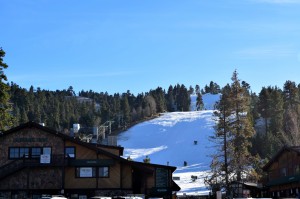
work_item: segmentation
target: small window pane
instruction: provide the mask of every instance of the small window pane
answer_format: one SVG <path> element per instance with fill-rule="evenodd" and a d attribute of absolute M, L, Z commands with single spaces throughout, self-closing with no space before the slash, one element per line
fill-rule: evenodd
<path fill-rule="evenodd" d="M 109 177 L 109 167 L 99 167 L 99 177 Z"/>
<path fill-rule="evenodd" d="M 10 148 L 9 151 L 9 158 L 20 158 L 19 153 L 19 148 Z"/>
<path fill-rule="evenodd" d="M 32 158 L 39 158 L 41 154 L 41 148 L 32 148 L 31 150 L 31 154 Z"/>
<path fill-rule="evenodd" d="M 29 148 L 20 148 L 20 156 L 21 158 L 25 157 L 28 158 L 29 156 Z"/>
<path fill-rule="evenodd" d="M 76 168 L 76 177 L 85 178 L 97 177 L 96 176 L 96 168 L 94 167 L 80 167 Z"/>
<path fill-rule="evenodd" d="M 281 176 L 285 177 L 286 175 L 287 177 L 287 172 L 286 168 L 281 168 L 280 173 L 281 171 Z"/>
<path fill-rule="evenodd" d="M 51 147 L 43 147 L 43 154 L 46 155 L 51 155 Z"/>
<path fill-rule="evenodd" d="M 66 147 L 65 149 L 65 153 L 66 157 L 73 158 L 75 158 L 75 147 Z"/>

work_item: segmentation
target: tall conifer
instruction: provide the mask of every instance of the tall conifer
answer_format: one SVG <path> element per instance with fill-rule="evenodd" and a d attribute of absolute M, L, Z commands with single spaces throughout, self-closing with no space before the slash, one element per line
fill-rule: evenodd
<path fill-rule="evenodd" d="M 3 81 L 7 81 L 7 77 L 4 72 L 4 68 L 5 70 L 8 66 L 7 64 L 3 62 L 3 58 L 5 57 L 5 52 L 1 47 L 0 49 L 0 132 L 5 130 L 12 126 L 12 117 L 9 111 L 11 111 L 11 106 L 9 102 L 10 97 L 9 92 L 9 86 L 4 83 Z"/>
<path fill-rule="evenodd" d="M 232 162 L 236 176 L 237 181 L 241 181 L 243 173 L 248 169 L 251 164 L 251 160 L 249 150 L 251 146 L 250 138 L 254 135 L 255 132 L 249 120 L 249 113 L 250 109 L 249 102 L 249 98 L 245 89 L 241 86 L 237 71 L 234 71 L 232 78 L 230 102 L 232 103 L 232 122 L 230 126 L 230 130 L 233 135 L 233 162 Z"/>
<path fill-rule="evenodd" d="M 295 83 L 295 82 L 290 81 L 286 81 L 283 92 L 284 96 L 284 133 L 282 133 L 282 140 L 284 145 L 295 146 L 300 144 L 300 115 L 299 117 L 300 112 L 299 91 Z"/>
<path fill-rule="evenodd" d="M 251 121 L 249 116 L 250 112 L 249 94 L 245 87 L 240 84 L 237 71 L 234 71 L 232 78 L 232 84 L 224 87 L 222 91 L 222 96 L 220 101 L 217 106 L 218 110 L 214 114 L 218 121 L 215 127 L 215 133 L 212 138 L 217 144 L 218 149 L 216 154 L 213 155 L 213 160 L 211 166 L 212 175 L 206 179 L 206 183 L 211 185 L 216 182 L 218 183 L 220 188 L 224 188 L 227 190 L 227 194 L 234 194 L 235 190 L 230 190 L 229 185 L 232 181 L 238 181 L 247 180 L 252 181 L 256 179 L 257 175 L 254 170 L 253 163 L 257 163 L 257 159 L 250 154 L 249 150 L 251 146 L 250 138 L 252 138 L 255 131 L 251 124 Z"/>

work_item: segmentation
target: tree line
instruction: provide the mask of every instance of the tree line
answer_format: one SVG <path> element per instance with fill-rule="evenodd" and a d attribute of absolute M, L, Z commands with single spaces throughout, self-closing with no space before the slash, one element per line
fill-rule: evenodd
<path fill-rule="evenodd" d="M 60 131 L 70 129 L 74 123 L 78 123 L 84 127 L 89 127 L 98 126 L 107 121 L 112 121 L 112 131 L 123 130 L 134 124 L 156 116 L 160 113 L 178 111 L 190 111 L 190 96 L 194 90 L 188 89 L 182 84 L 178 84 L 174 86 L 170 85 L 167 91 L 159 87 L 148 92 L 135 95 L 128 91 L 124 93 L 116 93 L 112 95 L 105 92 L 86 91 L 82 90 L 76 95 L 71 85 L 68 89 L 52 91 L 42 89 L 31 86 L 28 90 L 19 86 L 12 82 L 6 85 L 8 87 L 9 101 L 11 105 L 11 112 L 14 118 L 13 127 L 28 121 L 34 121 L 40 123 L 44 123 L 48 126 Z M 197 105 L 200 110 L 203 105 L 201 93 L 198 93 L 198 101 Z"/>

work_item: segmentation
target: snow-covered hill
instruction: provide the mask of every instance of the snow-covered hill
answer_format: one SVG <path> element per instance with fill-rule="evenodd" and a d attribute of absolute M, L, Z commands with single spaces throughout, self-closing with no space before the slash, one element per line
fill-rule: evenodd
<path fill-rule="evenodd" d="M 209 164 L 211 160 L 209 156 L 214 152 L 213 143 L 210 142 L 208 138 L 213 132 L 213 127 L 215 122 L 212 116 L 215 102 L 219 99 L 220 95 L 205 94 L 203 98 L 205 110 L 201 111 L 181 112 L 164 113 L 163 115 L 155 119 L 138 124 L 129 129 L 118 136 L 118 143 L 125 148 L 124 153 L 125 158 L 129 156 L 136 161 L 142 161 L 147 156 L 151 159 L 151 163 L 168 165 L 178 167 L 173 176 L 180 177 L 180 180 L 175 182 L 182 188 L 179 194 L 201 194 L 207 191 L 203 182 L 203 179 L 206 173 L 209 168 Z M 191 96 L 192 101 L 191 106 L 191 110 L 195 110 L 196 96 Z M 191 176 L 192 175 L 199 177 L 196 181 L 192 181 Z M 188 166 L 183 166 L 185 161 Z"/>

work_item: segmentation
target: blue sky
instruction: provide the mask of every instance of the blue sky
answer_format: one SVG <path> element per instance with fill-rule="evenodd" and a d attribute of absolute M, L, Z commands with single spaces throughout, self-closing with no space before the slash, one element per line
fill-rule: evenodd
<path fill-rule="evenodd" d="M 188 87 L 198 84 L 202 88 L 212 80 L 222 87 L 229 82 L 233 71 L 237 69 L 240 79 L 248 82 L 254 92 L 259 92 L 263 86 L 282 86 L 287 79 L 299 83 L 300 71 L 300 0 L 91 0 L 87 1 L 53 0 L 0 0 L 0 16 L 1 20 L 0 45 L 6 53 L 4 61 L 10 66 L 5 72 L 10 80 L 27 89 L 31 86 L 52 90 L 63 89 L 73 86 L 75 91 L 86 90 L 92 90 L 97 92 L 122 93 L 128 90 L 135 94 L 148 91 L 160 86 L 166 90 L 170 85 L 183 84 Z"/>

